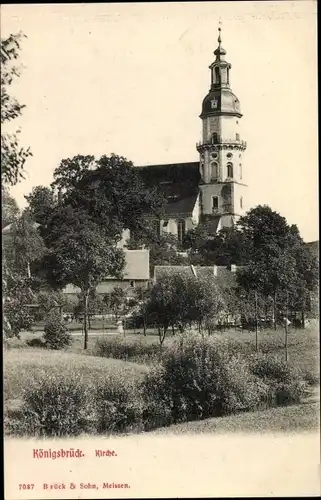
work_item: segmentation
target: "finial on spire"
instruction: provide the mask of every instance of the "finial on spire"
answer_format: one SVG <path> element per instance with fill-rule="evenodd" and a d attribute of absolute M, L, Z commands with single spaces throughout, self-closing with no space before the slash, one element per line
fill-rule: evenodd
<path fill-rule="evenodd" d="M 221 29 L 219 26 L 218 30 L 219 34 L 218 39 L 218 43 L 221 44 Z"/>

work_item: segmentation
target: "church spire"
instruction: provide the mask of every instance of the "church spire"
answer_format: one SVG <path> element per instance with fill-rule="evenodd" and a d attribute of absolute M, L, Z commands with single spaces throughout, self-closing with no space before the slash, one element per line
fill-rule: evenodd
<path fill-rule="evenodd" d="M 216 55 L 216 61 L 220 61 L 223 60 L 223 57 L 221 57 L 226 55 L 226 52 L 221 45 L 222 40 L 221 39 L 221 29 L 219 26 L 218 31 L 219 32 L 218 39 L 218 43 L 219 43 L 218 47 L 214 52 L 215 57 Z"/>

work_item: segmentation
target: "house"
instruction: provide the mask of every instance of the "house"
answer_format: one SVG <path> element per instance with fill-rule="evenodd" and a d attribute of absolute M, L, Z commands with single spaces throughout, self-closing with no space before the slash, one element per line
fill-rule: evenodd
<path fill-rule="evenodd" d="M 128 250 L 124 249 L 126 263 L 122 280 L 114 277 L 107 277 L 98 285 L 96 290 L 98 294 L 106 294 L 111 292 L 116 287 L 125 288 L 128 292 L 128 296 L 131 296 L 136 288 L 147 288 L 149 283 L 150 276 L 149 269 L 149 250 Z M 71 285 L 67 285 L 63 291 L 71 301 L 76 302 L 78 301 L 77 295 L 80 293 L 80 289 Z"/>
<path fill-rule="evenodd" d="M 213 278 L 218 285 L 223 287 L 228 286 L 233 286 L 236 282 L 236 274 L 238 267 L 234 265 L 228 266 L 198 266 L 190 265 L 182 266 L 162 265 L 154 267 L 154 283 L 156 283 L 163 277 L 173 275 L 179 275 L 189 277 L 195 276 L 195 277 L 207 279 Z"/>

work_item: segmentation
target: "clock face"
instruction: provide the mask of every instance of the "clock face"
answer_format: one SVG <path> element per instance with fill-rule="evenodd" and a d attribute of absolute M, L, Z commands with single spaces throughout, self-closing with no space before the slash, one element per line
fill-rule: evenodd
<path fill-rule="evenodd" d="M 218 99 L 215 98 L 211 100 L 211 109 L 217 109 L 218 105 Z"/>

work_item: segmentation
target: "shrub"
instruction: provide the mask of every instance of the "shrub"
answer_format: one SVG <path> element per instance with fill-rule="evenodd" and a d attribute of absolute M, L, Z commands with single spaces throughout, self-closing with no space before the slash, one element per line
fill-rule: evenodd
<path fill-rule="evenodd" d="M 146 407 L 148 412 L 156 411 L 160 419 L 168 419 L 167 405 L 170 409 L 170 419 L 172 423 L 190 420 L 202 419 L 212 416 L 218 416 L 244 410 L 255 409 L 266 396 L 267 389 L 266 385 L 251 373 L 246 360 L 241 355 L 230 354 L 225 343 L 216 343 L 212 338 L 203 338 L 194 334 L 178 341 L 169 349 L 163 361 L 163 366 L 156 368 L 146 378 L 144 385 L 144 395 L 148 394 Z"/>
<path fill-rule="evenodd" d="M 277 405 L 283 405 L 300 402 L 307 389 L 306 375 L 299 369 L 291 365 L 281 358 L 274 356 L 262 354 L 258 355 L 255 355 L 250 358 L 250 367 L 251 373 L 260 378 L 269 388 L 269 397 L 271 402 Z"/>
<path fill-rule="evenodd" d="M 71 336 L 65 324 L 60 315 L 57 311 L 52 311 L 49 315 L 44 327 L 44 343 L 45 347 L 56 350 L 61 349 L 71 344 Z"/>
<path fill-rule="evenodd" d="M 95 389 L 94 397 L 95 403 L 95 426 L 98 433 L 113 432 L 126 432 L 134 430 L 140 430 L 142 427 L 142 418 L 143 404 L 141 395 L 136 381 L 131 379 L 125 378 L 123 374 L 118 374 L 102 378 L 98 380 Z"/>
<path fill-rule="evenodd" d="M 172 423 L 170 395 L 166 392 L 165 377 L 165 369 L 161 364 L 153 366 L 150 372 L 146 374 L 141 386 L 142 396 L 144 403 L 144 408 L 142 417 L 145 431 L 148 431 L 156 428 L 170 425 Z"/>
<path fill-rule="evenodd" d="M 130 360 L 138 362 L 153 362 L 159 360 L 161 354 L 165 349 L 163 345 L 162 352 L 158 344 L 149 344 L 139 341 L 131 341 L 124 338 L 115 337 L 117 338 L 107 339 L 105 338 L 97 340 L 95 349 L 96 355 L 103 357 L 109 357 L 126 361 Z"/>
<path fill-rule="evenodd" d="M 78 374 L 66 371 L 63 373 L 52 373 L 49 377 L 45 372 L 24 389 L 23 396 L 23 401 L 21 410 L 23 417 L 23 431 L 27 434 L 35 436 L 62 436 L 67 435 L 73 436 L 90 430 L 90 424 L 93 419 L 92 410 L 93 406 L 92 401 L 92 387 L 81 378 Z"/>

